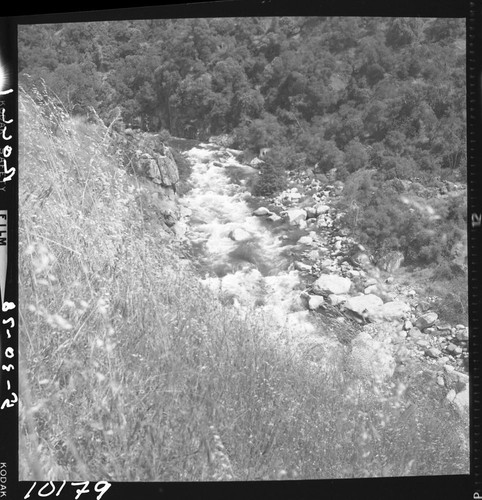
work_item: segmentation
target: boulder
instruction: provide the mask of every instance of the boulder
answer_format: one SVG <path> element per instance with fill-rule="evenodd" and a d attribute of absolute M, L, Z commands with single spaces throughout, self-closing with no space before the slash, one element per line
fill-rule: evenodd
<path fill-rule="evenodd" d="M 415 340 L 418 339 L 422 338 L 424 335 L 418 328 L 414 327 L 413 327 L 409 330 L 409 334 L 411 338 Z"/>
<path fill-rule="evenodd" d="M 335 294 L 339 295 L 348 293 L 352 285 L 351 280 L 347 278 L 332 274 L 322 274 L 312 285 L 313 292 L 318 295 L 329 294 Z"/>
<path fill-rule="evenodd" d="M 415 322 L 415 326 L 421 330 L 422 330 L 431 326 L 437 321 L 438 317 L 437 313 L 433 312 L 427 312 L 418 318 Z"/>
<path fill-rule="evenodd" d="M 314 207 L 315 209 L 316 216 L 329 212 L 330 208 L 328 205 L 323 204 L 319 204 Z"/>
<path fill-rule="evenodd" d="M 324 302 L 324 298 L 322 296 L 316 295 L 310 295 L 308 299 L 308 308 L 311 310 L 315 310 L 319 308 Z"/>
<path fill-rule="evenodd" d="M 458 341 L 468 341 L 469 337 L 469 332 L 467 328 L 463 328 L 465 329 L 460 329 L 456 331 L 455 335 Z"/>
<path fill-rule="evenodd" d="M 273 222 L 277 222 L 283 219 L 281 217 L 275 213 L 273 213 L 267 217 L 267 219 Z"/>
<path fill-rule="evenodd" d="M 174 186 L 178 183 L 180 179 L 178 170 L 177 165 L 170 149 L 164 146 L 162 153 L 164 154 L 155 154 L 158 166 L 160 179 L 160 183 L 164 186 Z"/>
<path fill-rule="evenodd" d="M 230 238 L 234 241 L 245 241 L 251 238 L 252 236 L 250 233 L 242 228 L 234 228 L 229 234 L 229 238 Z"/>
<path fill-rule="evenodd" d="M 387 321 L 393 321 L 404 320 L 406 315 L 410 312 L 410 305 L 400 301 L 393 301 L 387 302 L 378 308 L 369 315 L 369 320 L 374 322 Z"/>
<path fill-rule="evenodd" d="M 328 294 L 328 299 L 331 305 L 336 306 L 342 304 L 347 301 L 349 297 L 348 295 L 340 294 L 341 295 L 333 294 Z"/>
<path fill-rule="evenodd" d="M 354 312 L 363 317 L 367 314 L 371 314 L 381 306 L 383 305 L 383 302 L 378 296 L 369 294 L 370 295 L 361 295 L 353 297 L 349 297 L 344 304 L 344 307 L 349 310 Z"/>
<path fill-rule="evenodd" d="M 425 351 L 425 355 L 429 357 L 437 359 L 438 358 L 441 356 L 441 352 L 438 348 L 434 347 L 430 347 Z"/>
<path fill-rule="evenodd" d="M 307 272 L 311 271 L 311 266 L 302 262 L 298 261 L 295 261 L 293 265 L 296 270 L 303 272 Z"/>
<path fill-rule="evenodd" d="M 379 292 L 377 284 L 367 286 L 364 290 L 364 294 L 375 294 L 378 292 Z"/>
<path fill-rule="evenodd" d="M 449 335 L 451 332 L 451 325 L 447 323 L 438 323 L 436 327 L 440 335 Z"/>
<path fill-rule="evenodd" d="M 300 237 L 297 243 L 303 245 L 311 245 L 313 242 L 313 238 L 309 236 L 304 236 Z"/>
<path fill-rule="evenodd" d="M 297 225 L 301 226 L 301 224 L 302 220 L 306 225 L 306 218 L 307 214 L 305 210 L 303 209 L 295 208 L 287 211 L 287 215 L 289 224 L 292 225 Z"/>
<path fill-rule="evenodd" d="M 271 215 L 271 213 L 269 209 L 267 208 L 262 206 L 262 207 L 257 208 L 253 213 L 254 216 L 262 216 Z"/>
<path fill-rule="evenodd" d="M 470 402 L 469 391 L 469 386 L 468 383 L 464 390 L 456 394 L 453 400 L 453 402 L 459 412 L 459 414 L 463 415 L 467 413 L 469 409 Z"/>

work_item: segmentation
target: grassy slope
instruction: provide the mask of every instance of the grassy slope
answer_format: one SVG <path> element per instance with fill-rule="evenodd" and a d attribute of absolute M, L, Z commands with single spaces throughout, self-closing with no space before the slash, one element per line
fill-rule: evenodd
<path fill-rule="evenodd" d="M 192 270 L 176 257 L 175 243 L 154 224 L 146 224 L 142 208 L 142 185 L 119 168 L 106 128 L 66 116 L 39 92 L 36 97 L 21 95 L 20 236 L 21 360 L 20 478 L 24 480 L 188 480 L 314 478 L 463 473 L 468 471 L 468 457 L 455 430 L 460 424 L 454 411 L 429 398 L 414 400 L 408 410 L 401 385 L 391 383 L 374 392 L 358 380 L 359 391 L 352 391 L 354 375 L 345 369 L 321 375 L 313 364 L 303 361 L 303 351 L 294 357 L 268 343 L 267 326 L 254 312 L 243 315 L 223 305 L 200 286 Z"/>

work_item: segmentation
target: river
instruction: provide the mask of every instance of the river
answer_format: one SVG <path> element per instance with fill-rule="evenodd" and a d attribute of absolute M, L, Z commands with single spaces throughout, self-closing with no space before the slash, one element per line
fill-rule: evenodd
<path fill-rule="evenodd" d="M 281 335 L 295 341 L 296 345 L 314 344 L 323 348 L 325 361 L 329 359 L 328 353 L 339 353 L 342 347 L 335 337 L 321 332 L 313 314 L 308 311 L 301 294 L 304 287 L 299 272 L 293 269 L 289 255 L 295 247 L 287 244 L 282 231 L 274 231 L 275 224 L 253 214 L 253 208 L 249 203 L 251 196 L 246 186 L 255 172 L 253 168 L 237 161 L 238 151 L 220 148 L 211 144 L 199 144 L 184 153 L 193 166 L 190 181 L 192 188 L 181 199 L 181 204 L 187 216 L 185 237 L 195 252 L 197 260 L 201 263 L 204 274 L 202 281 L 205 286 L 220 294 L 221 299 L 237 308 L 252 310 L 269 321 L 277 339 Z"/>

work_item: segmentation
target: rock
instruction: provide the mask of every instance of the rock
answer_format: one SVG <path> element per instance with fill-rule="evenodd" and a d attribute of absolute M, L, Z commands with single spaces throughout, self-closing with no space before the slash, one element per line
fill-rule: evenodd
<path fill-rule="evenodd" d="M 322 214 L 329 212 L 330 208 L 328 205 L 320 204 L 314 207 L 316 215 L 316 216 L 320 216 Z"/>
<path fill-rule="evenodd" d="M 422 338 L 423 334 L 422 333 L 418 328 L 414 327 L 409 330 L 409 334 L 412 339 L 416 340 Z"/>
<path fill-rule="evenodd" d="M 428 349 L 430 345 L 430 344 L 428 340 L 420 339 L 421 340 L 417 340 L 416 344 L 420 347 L 426 349 Z"/>
<path fill-rule="evenodd" d="M 341 294 L 340 295 L 334 294 L 330 294 L 329 296 L 328 294 L 328 299 L 331 305 L 336 306 L 342 304 L 348 300 L 349 296 Z"/>
<path fill-rule="evenodd" d="M 162 149 L 164 154 L 157 154 L 156 159 L 158 164 L 160 179 L 160 183 L 164 186 L 174 186 L 178 183 L 180 179 L 178 170 L 177 165 L 171 152 L 169 148 L 166 147 Z"/>
<path fill-rule="evenodd" d="M 242 228 L 234 228 L 229 234 L 229 238 L 237 242 L 241 241 L 245 241 L 251 238 L 252 236 L 250 233 Z"/>
<path fill-rule="evenodd" d="M 257 208 L 253 213 L 254 216 L 263 216 L 270 215 L 271 213 L 269 209 L 265 207 L 262 206 L 262 207 Z"/>
<path fill-rule="evenodd" d="M 381 306 L 369 316 L 370 320 L 375 322 L 386 321 L 392 321 L 403 320 L 410 311 L 410 306 L 402 301 L 393 301 L 387 302 Z"/>
<path fill-rule="evenodd" d="M 469 409 L 469 385 L 467 385 L 465 389 L 461 392 L 457 393 L 452 402 L 456 405 L 457 409 L 461 415 L 463 415 L 467 413 Z"/>
<path fill-rule="evenodd" d="M 354 312 L 363 317 L 372 314 L 374 310 L 378 309 L 379 307 L 383 305 L 383 301 L 377 296 L 368 294 L 370 295 L 362 295 L 353 297 L 349 297 L 344 304 L 344 307 L 349 310 Z"/>
<path fill-rule="evenodd" d="M 307 272 L 311 271 L 311 265 L 307 264 L 304 263 L 299 261 L 295 261 L 293 265 L 296 270 L 303 272 Z"/>
<path fill-rule="evenodd" d="M 433 312 L 427 312 L 418 318 L 415 322 L 415 326 L 421 330 L 422 330 L 431 326 L 437 321 L 438 317 L 437 313 Z"/>
<path fill-rule="evenodd" d="M 430 347 L 425 351 L 425 355 L 436 359 L 441 356 L 441 352 L 438 348 L 434 347 Z"/>
<path fill-rule="evenodd" d="M 449 343 L 445 348 L 446 351 L 454 355 L 457 348 L 457 346 L 455 344 L 451 343 Z"/>
<path fill-rule="evenodd" d="M 385 282 L 388 284 L 392 284 L 394 282 L 394 278 L 395 277 L 391 276 L 387 278 Z"/>
<path fill-rule="evenodd" d="M 308 308 L 311 310 L 315 310 L 319 308 L 324 302 L 324 300 L 322 296 L 316 295 L 310 295 L 308 301 Z"/>
<path fill-rule="evenodd" d="M 313 244 L 313 238 L 309 236 L 302 236 L 298 241 L 297 243 L 303 245 L 309 245 Z"/>
<path fill-rule="evenodd" d="M 332 274 L 322 274 L 312 285 L 314 293 L 319 295 L 326 294 L 344 294 L 348 293 L 352 285 L 351 280 L 347 278 Z"/>
<path fill-rule="evenodd" d="M 420 301 L 416 306 L 416 311 L 419 313 L 425 313 L 430 307 L 430 303 L 426 301 Z"/>
<path fill-rule="evenodd" d="M 436 325 L 436 329 L 442 334 L 447 334 L 451 333 L 451 328 L 450 324 L 446 323 L 440 323 Z"/>
<path fill-rule="evenodd" d="M 376 294 L 378 291 L 379 293 L 378 287 L 376 284 L 372 284 L 374 285 L 367 286 L 364 290 L 364 294 Z"/>
<path fill-rule="evenodd" d="M 446 400 L 452 403 L 453 403 L 456 396 L 456 391 L 453 389 L 452 389 L 447 393 L 446 398 Z"/>
<path fill-rule="evenodd" d="M 448 356 L 442 356 L 436 361 L 439 363 L 443 366 L 444 365 L 450 360 Z"/>
<path fill-rule="evenodd" d="M 469 337 L 469 334 L 468 329 L 463 329 L 465 330 L 457 330 L 455 334 L 457 340 L 462 341 L 468 341 Z"/>
<path fill-rule="evenodd" d="M 275 213 L 273 213 L 267 217 L 267 220 L 269 220 L 273 222 L 277 222 L 283 219 L 281 217 Z"/>
<path fill-rule="evenodd" d="M 338 240 L 338 242 L 337 240 L 334 245 L 334 249 L 337 253 L 338 252 L 340 251 L 342 246 L 342 242 Z"/>
<path fill-rule="evenodd" d="M 403 330 L 408 331 L 410 331 L 413 327 L 413 326 L 410 320 L 405 320 L 404 324 L 403 325 Z"/>
<path fill-rule="evenodd" d="M 168 209 L 162 213 L 163 218 L 165 223 L 168 227 L 172 227 L 176 224 L 177 220 L 177 218 L 173 211 Z"/>
<path fill-rule="evenodd" d="M 428 335 L 433 335 L 437 333 L 437 332 L 436 328 L 432 327 L 427 327 L 429 328 L 424 329 L 424 333 L 426 333 Z"/>
<path fill-rule="evenodd" d="M 436 381 L 439 386 L 443 387 L 445 386 L 445 382 L 443 376 L 439 375 L 439 377 L 438 375 Z"/>
<path fill-rule="evenodd" d="M 362 331 L 352 340 L 352 350 L 349 359 L 352 368 L 357 376 L 370 379 L 380 383 L 384 380 L 393 376 L 396 364 L 393 356 L 390 347 L 383 343 L 373 339 L 367 332 Z"/>

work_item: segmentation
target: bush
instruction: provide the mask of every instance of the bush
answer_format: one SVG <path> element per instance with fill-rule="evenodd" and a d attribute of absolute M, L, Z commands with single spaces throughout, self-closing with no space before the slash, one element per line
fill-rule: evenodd
<path fill-rule="evenodd" d="M 265 164 L 261 166 L 259 176 L 253 187 L 252 192 L 253 196 L 272 196 L 286 188 L 287 184 L 286 172 L 283 167 L 275 162 L 275 158 L 271 157 L 266 159 Z"/>

